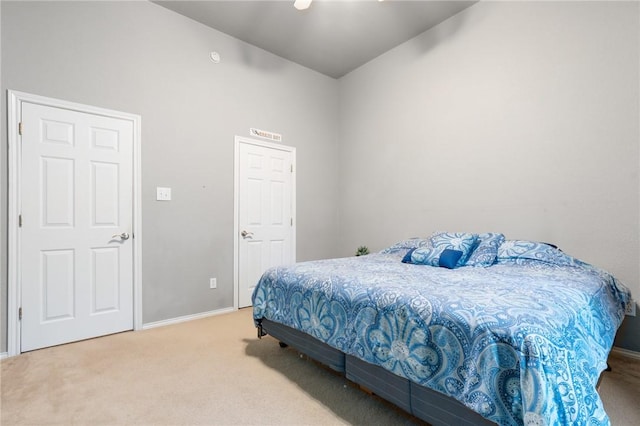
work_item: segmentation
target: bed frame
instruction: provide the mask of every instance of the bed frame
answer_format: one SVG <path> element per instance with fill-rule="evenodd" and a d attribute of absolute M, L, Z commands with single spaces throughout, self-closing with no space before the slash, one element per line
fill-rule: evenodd
<path fill-rule="evenodd" d="M 416 384 L 405 378 L 396 375 L 378 366 L 374 365 L 342 352 L 322 342 L 307 334 L 284 325 L 265 319 L 257 320 L 258 338 L 268 334 L 280 341 L 280 347 L 291 346 L 300 352 L 338 372 L 343 373 L 347 379 L 361 386 L 418 418 L 427 422 L 434 426 L 462 425 L 473 426 L 496 425 L 452 398 L 428 388 Z"/>

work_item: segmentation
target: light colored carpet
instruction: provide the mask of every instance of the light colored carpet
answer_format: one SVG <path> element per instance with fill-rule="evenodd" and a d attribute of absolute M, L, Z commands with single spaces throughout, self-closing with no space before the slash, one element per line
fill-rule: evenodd
<path fill-rule="evenodd" d="M 249 308 L 237 312 L 145 331 L 124 333 L 36 351 L 3 360 L 1 364 L 1 425 L 32 425 L 49 424 L 74 425 L 315 425 L 361 424 L 366 425 L 408 425 L 421 423 L 393 406 L 354 387 L 345 378 L 302 357 L 290 348 L 282 350 L 270 336 L 258 341 Z M 614 426 L 640 425 L 640 361 L 612 355 L 613 372 L 605 374 L 600 390 Z"/>
<path fill-rule="evenodd" d="M 604 373 L 599 389 L 600 394 L 605 406 L 605 410 L 609 416 L 613 426 L 635 426 L 640 425 L 640 360 L 621 355 L 613 351 L 609 357 L 609 361 L 612 371 Z"/>

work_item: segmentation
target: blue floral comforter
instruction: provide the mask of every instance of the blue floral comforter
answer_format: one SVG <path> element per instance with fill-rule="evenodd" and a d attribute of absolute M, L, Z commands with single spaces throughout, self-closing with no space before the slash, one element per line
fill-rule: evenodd
<path fill-rule="evenodd" d="M 608 273 L 577 260 L 557 264 L 527 259 L 504 260 L 489 267 L 464 267 L 453 269 L 401 263 L 403 251 L 357 257 L 304 262 L 291 266 L 273 268 L 264 273 L 253 294 L 254 319 L 266 318 L 307 333 L 335 348 L 456 399 L 483 416 L 501 425 L 605 425 L 610 423 L 595 388 L 599 375 L 606 367 L 607 358 L 630 296 L 628 290 Z"/>

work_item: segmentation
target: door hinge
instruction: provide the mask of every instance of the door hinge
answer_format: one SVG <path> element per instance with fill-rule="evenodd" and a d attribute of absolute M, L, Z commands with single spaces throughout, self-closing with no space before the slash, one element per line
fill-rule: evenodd
<path fill-rule="evenodd" d="M 18 319 L 21 320 L 22 318 L 22 307 L 19 307 L 18 312 Z"/>
<path fill-rule="evenodd" d="M 293 172 L 293 166 L 291 163 L 290 170 L 292 174 Z"/>
<path fill-rule="evenodd" d="M 21 227 L 22 227 L 22 215 L 20 214 L 18 218 L 18 226 Z"/>
<path fill-rule="evenodd" d="M 20 122 L 18 124 L 18 131 L 19 135 L 22 135 L 23 133 L 23 124 L 24 123 Z"/>
<path fill-rule="evenodd" d="M 290 221 L 290 225 L 293 226 L 293 220 L 291 217 Z"/>

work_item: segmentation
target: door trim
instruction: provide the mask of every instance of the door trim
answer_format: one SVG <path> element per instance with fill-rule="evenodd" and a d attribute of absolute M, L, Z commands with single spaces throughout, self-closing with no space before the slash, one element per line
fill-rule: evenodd
<path fill-rule="evenodd" d="M 234 235 L 233 276 L 234 298 L 233 296 L 234 309 L 237 310 L 239 305 L 239 231 L 239 182 L 240 178 L 239 173 L 240 166 L 239 159 L 240 145 L 245 144 L 254 145 L 287 152 L 291 153 L 292 168 L 292 192 L 291 199 L 292 209 L 291 213 L 293 222 L 292 229 L 292 244 L 291 249 L 292 257 L 292 261 L 296 262 L 296 231 L 297 227 L 296 206 L 296 174 L 297 170 L 296 163 L 296 148 L 294 147 L 258 140 L 240 136 L 235 136 L 234 157 Z"/>
<path fill-rule="evenodd" d="M 8 132 L 8 251 L 7 262 L 8 266 L 7 323 L 7 355 L 12 356 L 21 354 L 21 330 L 17 312 L 21 304 L 20 249 L 20 235 L 18 225 L 18 219 L 21 209 L 20 181 L 21 171 L 21 163 L 20 137 L 18 127 L 21 120 L 21 103 L 29 103 L 131 121 L 133 126 L 133 242 L 133 308 L 134 330 L 142 330 L 142 235 L 141 194 L 141 117 L 136 115 L 22 92 L 7 90 Z"/>

